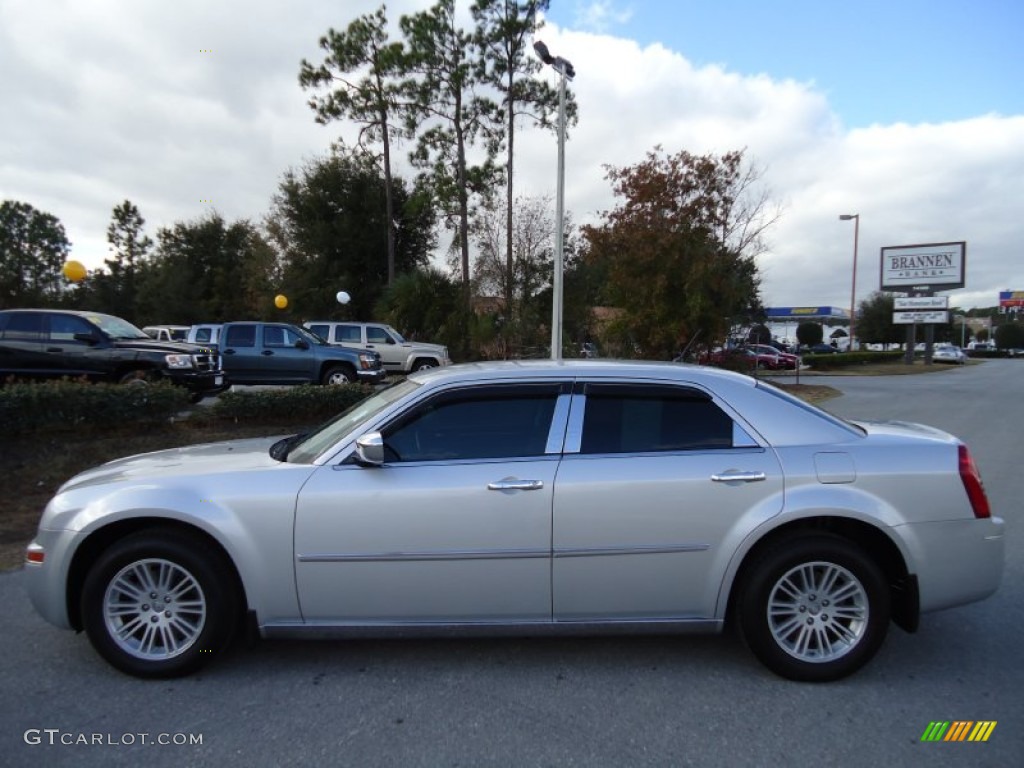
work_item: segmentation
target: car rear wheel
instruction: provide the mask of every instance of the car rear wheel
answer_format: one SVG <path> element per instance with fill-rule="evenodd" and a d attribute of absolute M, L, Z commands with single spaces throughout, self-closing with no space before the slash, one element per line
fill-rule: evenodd
<path fill-rule="evenodd" d="M 807 536 L 781 541 L 752 564 L 743 581 L 737 605 L 740 627 L 745 640 L 753 652 L 767 667 L 780 676 L 799 681 L 821 682 L 839 679 L 855 672 L 872 658 L 884 641 L 890 618 L 889 592 L 881 569 L 860 547 L 842 538 L 827 536 Z"/>
<path fill-rule="evenodd" d="M 86 576 L 80 602 L 85 631 L 97 652 L 115 668 L 137 677 L 164 678 L 190 674 L 211 660 L 229 644 L 237 623 L 239 602 L 232 575 L 220 552 L 199 538 L 170 530 L 153 530 L 131 535 L 114 544 L 99 557 Z"/>
<path fill-rule="evenodd" d="M 336 385 L 356 382 L 356 377 L 355 372 L 350 368 L 343 366 L 332 366 L 325 371 L 322 378 L 322 385 Z"/>

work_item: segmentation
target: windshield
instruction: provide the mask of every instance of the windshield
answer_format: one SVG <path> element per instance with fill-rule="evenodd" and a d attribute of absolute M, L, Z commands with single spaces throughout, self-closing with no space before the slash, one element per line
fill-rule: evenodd
<path fill-rule="evenodd" d="M 331 420 L 311 432 L 288 450 L 286 460 L 290 463 L 309 463 L 361 424 L 368 421 L 402 397 L 414 391 L 422 385 L 407 379 L 379 391 L 368 398 L 357 403 Z"/>
<path fill-rule="evenodd" d="M 130 323 L 118 317 L 96 313 L 87 315 L 87 319 L 98 327 L 112 339 L 150 339 L 150 337 L 141 330 Z"/>
<path fill-rule="evenodd" d="M 303 338 L 308 342 L 315 345 L 324 346 L 328 346 L 328 343 L 320 336 L 306 328 L 301 326 L 290 326 Z"/>
<path fill-rule="evenodd" d="M 397 344 L 402 344 L 406 343 L 406 341 L 401 334 L 397 332 L 394 328 L 390 326 L 386 326 L 387 331 L 392 335 Z"/>

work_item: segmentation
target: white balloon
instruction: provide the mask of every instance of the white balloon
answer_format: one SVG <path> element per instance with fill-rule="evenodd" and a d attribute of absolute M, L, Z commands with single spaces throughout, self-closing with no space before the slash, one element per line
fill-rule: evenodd
<path fill-rule="evenodd" d="M 351 298 L 347 292 L 343 291 L 339 291 L 336 295 L 337 301 L 342 304 L 346 304 L 350 302 Z"/>

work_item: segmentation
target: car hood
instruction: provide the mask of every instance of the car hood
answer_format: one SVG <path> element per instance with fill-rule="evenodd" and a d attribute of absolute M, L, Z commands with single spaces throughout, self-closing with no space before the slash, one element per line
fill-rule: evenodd
<path fill-rule="evenodd" d="M 159 341 L 148 338 L 144 339 L 113 339 L 111 344 L 120 349 L 141 350 L 173 354 L 213 354 L 213 350 L 209 347 L 185 342 L 175 342 Z"/>
<path fill-rule="evenodd" d="M 412 342 L 406 342 L 401 345 L 403 349 L 415 350 L 431 352 L 438 355 L 443 355 L 446 348 L 442 345 L 430 343 Z"/>
<path fill-rule="evenodd" d="M 60 489 L 61 493 L 94 485 L 110 484 L 128 480 L 151 480 L 218 473 L 218 474 L 279 466 L 280 462 L 269 456 L 269 448 L 282 436 L 204 444 L 135 455 L 112 461 L 81 473 L 64 484 Z"/>

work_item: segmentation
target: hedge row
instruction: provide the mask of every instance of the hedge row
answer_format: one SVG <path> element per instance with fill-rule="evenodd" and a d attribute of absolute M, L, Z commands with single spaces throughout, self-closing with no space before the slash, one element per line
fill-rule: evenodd
<path fill-rule="evenodd" d="M 185 389 L 166 382 L 133 385 L 97 384 L 62 379 L 43 382 L 11 382 L 0 387 L 0 434 L 8 436 L 38 431 L 65 431 L 88 427 L 126 426 L 166 422 L 174 415 L 187 407 L 189 394 Z"/>
<path fill-rule="evenodd" d="M 220 421 L 244 422 L 273 422 L 307 424 L 316 423 L 330 418 L 373 393 L 373 387 L 361 383 L 335 386 L 301 385 L 278 389 L 234 392 L 224 392 L 210 407 L 200 407 L 193 410 L 189 420 L 199 423 L 208 423 Z"/>
<path fill-rule="evenodd" d="M 893 363 L 902 360 L 904 356 L 903 351 L 876 351 L 864 350 L 851 352 L 827 354 L 806 354 L 802 356 L 803 363 L 816 370 L 829 370 L 872 363 Z"/>

